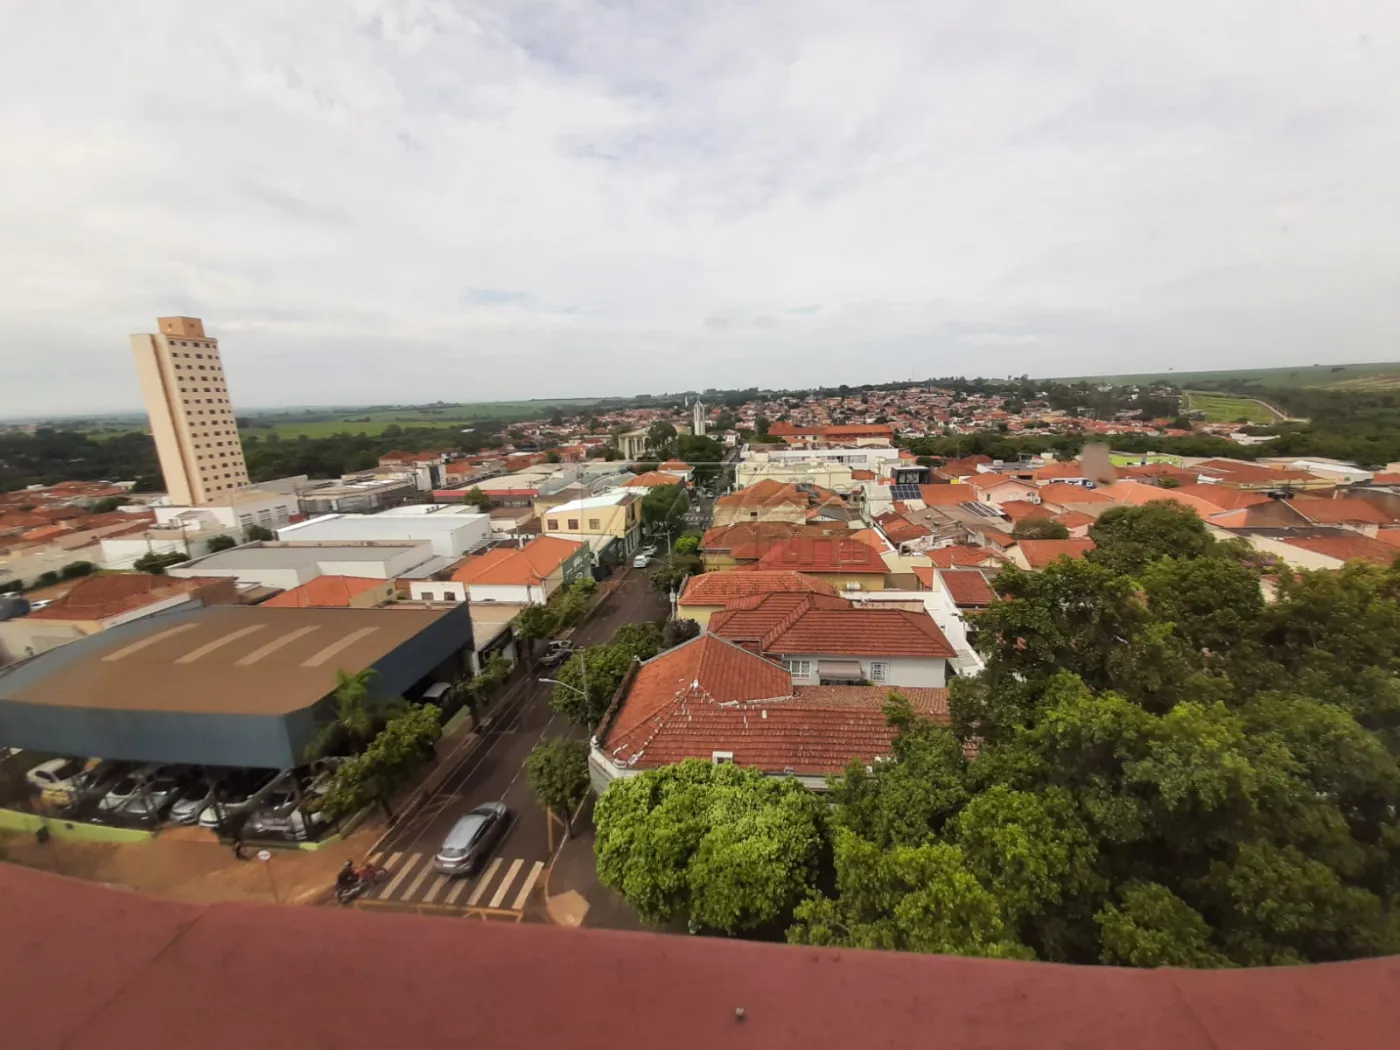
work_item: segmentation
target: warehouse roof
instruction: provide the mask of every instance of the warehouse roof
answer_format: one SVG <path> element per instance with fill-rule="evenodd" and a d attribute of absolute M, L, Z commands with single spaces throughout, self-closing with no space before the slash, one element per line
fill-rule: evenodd
<path fill-rule="evenodd" d="M 149 617 L 52 649 L 0 675 L 0 700 L 47 707 L 196 713 L 283 714 L 311 706 L 335 689 L 337 669 L 356 672 L 371 666 L 456 609 L 397 611 L 362 609 L 288 608 L 217 606 Z"/>

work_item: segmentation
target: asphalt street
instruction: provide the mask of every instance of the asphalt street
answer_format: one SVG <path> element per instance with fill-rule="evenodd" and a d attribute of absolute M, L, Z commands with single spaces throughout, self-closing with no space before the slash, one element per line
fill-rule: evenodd
<path fill-rule="evenodd" d="M 382 844 L 376 858 L 388 873 L 362 900 L 365 905 L 458 913 L 473 909 L 506 917 L 521 915 L 551 855 L 545 813 L 537 804 L 523 774 L 523 760 L 542 738 L 558 736 L 582 736 L 582 732 L 549 709 L 548 700 L 552 687 L 531 677 L 517 683 L 496 705 L 480 740 L 431 800 Z M 478 875 L 450 879 L 433 871 L 433 858 L 454 822 L 476 806 L 494 800 L 503 800 L 512 813 L 512 824 Z M 587 622 L 575 631 L 572 640 L 579 645 L 603 644 L 624 623 L 643 622 L 667 615 L 667 597 L 651 588 L 645 570 L 619 570 L 620 584 Z"/>

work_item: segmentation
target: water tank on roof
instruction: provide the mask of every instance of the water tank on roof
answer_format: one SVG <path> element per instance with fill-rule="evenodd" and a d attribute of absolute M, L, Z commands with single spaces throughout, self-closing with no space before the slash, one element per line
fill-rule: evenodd
<path fill-rule="evenodd" d="M 0 596 L 0 622 L 24 616 L 30 612 L 30 603 L 23 597 L 8 595 Z"/>

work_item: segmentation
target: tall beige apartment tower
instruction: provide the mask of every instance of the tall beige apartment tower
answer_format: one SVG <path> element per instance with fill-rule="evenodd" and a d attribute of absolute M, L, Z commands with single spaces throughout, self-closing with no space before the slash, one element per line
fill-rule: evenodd
<path fill-rule="evenodd" d="M 131 334 L 130 341 L 168 494 L 175 505 L 194 505 L 223 497 L 250 483 L 216 341 L 206 336 L 201 319 L 186 317 L 158 317 L 158 333 Z"/>

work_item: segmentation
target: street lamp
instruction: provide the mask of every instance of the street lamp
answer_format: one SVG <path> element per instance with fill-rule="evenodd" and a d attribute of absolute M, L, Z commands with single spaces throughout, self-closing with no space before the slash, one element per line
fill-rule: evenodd
<path fill-rule="evenodd" d="M 560 686 L 578 694 L 586 699 L 586 693 L 581 689 L 568 683 L 563 682 L 555 679 L 545 677 L 541 677 L 536 680 L 543 684 L 548 684 L 556 686 Z"/>

